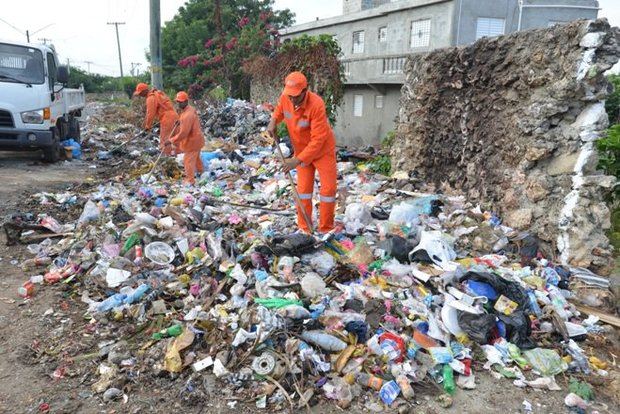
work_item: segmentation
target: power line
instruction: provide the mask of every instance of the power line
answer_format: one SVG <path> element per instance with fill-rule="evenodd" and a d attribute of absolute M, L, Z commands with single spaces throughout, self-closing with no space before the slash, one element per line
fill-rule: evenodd
<path fill-rule="evenodd" d="M 23 35 L 25 34 L 25 32 L 18 28 L 12 25 L 12 24 L 1 18 L 0 17 L 0 21 L 4 22 L 6 24 Z"/>
<path fill-rule="evenodd" d="M 124 22 L 109 22 L 106 24 L 110 25 L 114 25 L 116 31 L 117 43 L 119 59 L 120 73 L 122 79 L 123 77 L 123 70 L 121 53 L 120 42 L 119 34 L 118 29 L 118 25 L 123 25 L 126 23 Z"/>

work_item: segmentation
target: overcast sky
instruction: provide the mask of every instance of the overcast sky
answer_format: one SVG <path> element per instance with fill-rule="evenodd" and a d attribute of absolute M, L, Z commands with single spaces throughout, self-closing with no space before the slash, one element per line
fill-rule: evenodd
<path fill-rule="evenodd" d="M 46 38 L 51 39 L 63 61 L 69 58 L 72 65 L 87 68 L 86 61 L 91 61 L 91 71 L 104 74 L 119 75 L 119 66 L 114 27 L 106 24 L 113 21 L 126 22 L 119 28 L 124 72 L 128 75 L 132 63 L 140 63 L 142 72 L 146 69 L 145 51 L 149 43 L 149 25 L 148 0 L 21 0 L 10 2 L 12 7 L 3 7 L 0 16 L 0 39 L 26 41 L 25 31 L 36 32 L 31 37 L 31 41 Z M 289 8 L 295 13 L 297 23 L 338 15 L 342 10 L 341 0 L 276 0 L 276 8 Z M 600 15 L 608 18 L 613 25 L 620 25 L 620 0 L 599 0 L 602 8 Z M 163 24 L 172 18 L 185 0 L 161 0 L 161 11 Z"/>

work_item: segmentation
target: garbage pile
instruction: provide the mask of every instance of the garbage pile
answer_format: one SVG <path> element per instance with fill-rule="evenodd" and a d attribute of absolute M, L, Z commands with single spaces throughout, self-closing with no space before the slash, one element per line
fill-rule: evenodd
<path fill-rule="evenodd" d="M 260 132 L 260 128 L 267 126 L 270 120 L 270 114 L 261 107 L 257 107 L 245 101 L 228 98 L 225 104 L 213 104 L 205 103 L 201 109 L 202 114 L 201 121 L 207 139 L 212 138 L 220 138 L 225 137 L 235 143 L 243 144 L 246 138 L 252 134 Z"/>
<path fill-rule="evenodd" d="M 421 393 L 437 394 L 441 406 L 450 407 L 454 393 L 476 388 L 476 376 L 483 369 L 515 386 L 567 391 L 566 404 L 578 411 L 591 407 L 593 396 L 588 377 L 606 378 L 613 364 L 585 351 L 581 344 L 586 338 L 606 334 L 598 317 L 582 313 L 571 290 L 583 288 L 604 302 L 609 282 L 585 270 L 559 265 L 541 252 L 535 238 L 502 225 L 501 218 L 460 198 L 398 190 L 402 183 L 372 173 L 351 162 L 338 162 L 340 188 L 347 191 L 334 232 L 313 236 L 297 232 L 289 185 L 270 144 L 259 132 L 270 114 L 238 100 L 217 113 L 207 112 L 206 128 L 216 139 L 206 144 L 218 150 L 202 152 L 206 170 L 195 188 L 187 188 L 158 169 L 150 177 L 142 171 L 128 171 L 122 179 L 99 184 L 93 191 L 81 194 L 44 194 L 45 203 L 84 205 L 76 223 L 60 223 L 47 214 L 20 218 L 21 222 L 45 227 L 49 237 L 27 246 L 33 257 L 22 265 L 32 275 L 19 292 L 25 298 L 35 298 L 40 285 L 66 284 L 81 299 L 88 318 L 89 334 L 99 339 L 94 351 L 99 364 L 89 375 L 92 391 L 107 401 L 122 397 L 126 384 L 142 380 L 145 375 L 173 380 L 182 377 L 183 399 L 203 399 L 203 379 L 214 374 L 220 395 L 228 397 L 231 409 L 240 401 L 252 401 L 258 409 L 302 409 L 328 399 L 343 409 L 362 399 L 369 409 L 413 403 Z M 569 390 L 557 384 L 555 377 L 566 372 L 576 378 Z"/>

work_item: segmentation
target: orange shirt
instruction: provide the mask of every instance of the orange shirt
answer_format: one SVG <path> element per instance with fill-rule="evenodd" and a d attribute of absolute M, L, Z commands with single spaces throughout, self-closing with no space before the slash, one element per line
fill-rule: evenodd
<path fill-rule="evenodd" d="M 176 114 L 172 103 L 166 94 L 161 91 L 154 89 L 148 92 L 146 100 L 146 117 L 144 125 L 144 129 L 150 129 L 156 117 L 161 121 L 167 112 L 172 112 L 172 114 Z"/>
<path fill-rule="evenodd" d="M 180 125 L 177 133 L 171 139 L 172 143 L 184 152 L 189 152 L 200 151 L 204 145 L 205 141 L 200 124 L 199 118 L 194 107 L 187 105 L 182 111 L 179 116 Z"/>
<path fill-rule="evenodd" d="M 307 91 L 306 96 L 302 104 L 296 109 L 288 97 L 282 94 L 273 114 L 273 117 L 277 123 L 284 121 L 287 125 L 294 151 L 294 155 L 303 163 L 307 165 L 327 154 L 331 152 L 335 152 L 335 137 L 328 121 L 324 103 L 321 97 L 312 92 Z"/>

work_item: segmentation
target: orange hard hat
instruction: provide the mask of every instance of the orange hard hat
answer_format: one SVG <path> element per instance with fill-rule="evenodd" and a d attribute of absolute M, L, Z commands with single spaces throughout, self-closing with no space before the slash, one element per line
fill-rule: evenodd
<path fill-rule="evenodd" d="M 286 77 L 285 81 L 285 85 L 283 93 L 289 96 L 296 96 L 300 95 L 303 90 L 308 87 L 306 76 L 302 73 L 297 71 L 291 73 Z"/>
<path fill-rule="evenodd" d="M 176 102 L 184 102 L 188 101 L 189 98 L 187 93 L 185 91 L 181 91 L 177 93 L 175 99 Z"/>
<path fill-rule="evenodd" d="M 133 96 L 139 95 L 143 92 L 148 90 L 149 88 L 147 84 L 145 83 L 138 83 L 136 86 Z"/>

